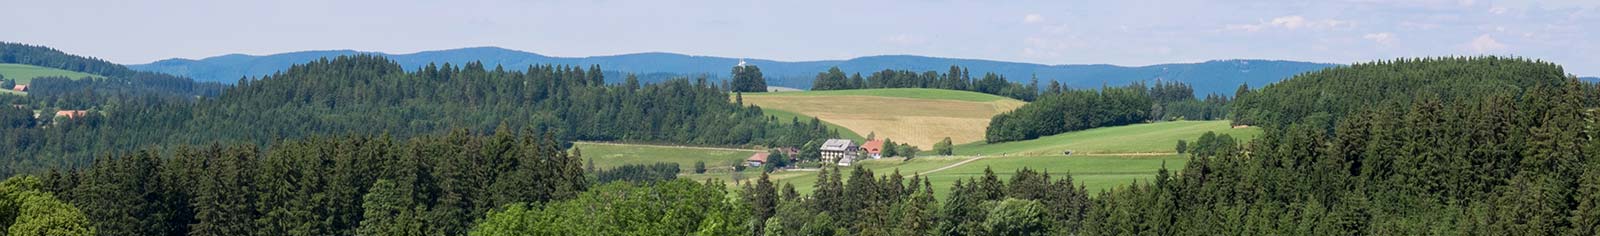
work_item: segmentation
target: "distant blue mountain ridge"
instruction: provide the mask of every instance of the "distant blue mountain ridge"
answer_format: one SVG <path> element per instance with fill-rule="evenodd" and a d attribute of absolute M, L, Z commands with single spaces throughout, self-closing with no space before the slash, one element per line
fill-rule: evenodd
<path fill-rule="evenodd" d="M 759 66 L 771 85 L 808 90 L 815 75 L 835 66 L 849 73 L 860 73 L 864 76 L 884 69 L 946 72 L 951 65 L 966 67 L 975 78 L 987 73 L 996 73 L 1014 81 L 1026 82 L 1036 76 L 1042 85 L 1053 79 L 1074 88 L 1092 88 L 1121 85 L 1141 81 L 1180 81 L 1194 86 L 1197 94 L 1217 93 L 1231 95 L 1240 84 L 1247 84 L 1254 88 L 1302 73 L 1333 67 L 1338 64 L 1274 60 L 1216 60 L 1197 63 L 1178 63 L 1131 67 L 1101 64 L 1085 65 L 1053 65 L 987 60 L 946 58 L 906 55 L 884 55 L 835 60 L 790 62 L 758 59 L 744 59 L 748 63 Z M 393 54 L 347 50 L 305 51 L 260 56 L 232 54 L 196 60 L 186 59 L 171 59 L 130 66 L 134 70 L 158 72 L 193 78 L 197 80 L 233 83 L 244 77 L 258 77 L 271 74 L 294 65 L 326 57 L 360 54 L 379 54 L 397 62 L 408 69 L 420 68 L 429 63 L 463 64 L 472 61 L 480 61 L 490 67 L 500 65 L 512 70 L 520 70 L 532 65 L 554 64 L 559 65 L 598 65 L 607 72 L 609 81 L 618 83 L 621 73 L 637 74 L 647 83 L 674 77 L 705 77 L 716 79 L 728 77 L 731 68 L 742 59 L 653 52 L 607 56 L 575 57 L 556 57 L 496 47 L 475 47 L 404 54 Z"/>

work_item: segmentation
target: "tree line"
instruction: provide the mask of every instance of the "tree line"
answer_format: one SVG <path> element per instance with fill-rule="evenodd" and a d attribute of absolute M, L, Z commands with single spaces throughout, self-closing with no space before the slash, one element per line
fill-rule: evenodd
<path fill-rule="evenodd" d="M 1040 88 L 1037 79 L 1025 84 L 1009 81 L 1003 76 L 993 73 L 986 73 L 980 78 L 974 79 L 965 67 L 951 66 L 948 72 L 942 74 L 935 71 L 928 71 L 919 73 L 906 70 L 886 70 L 875 72 L 864 78 L 858 73 L 847 75 L 837 67 L 833 67 L 824 72 L 819 72 L 816 76 L 811 89 L 816 91 L 830 90 L 885 88 L 932 88 L 954 90 L 971 91 L 1007 97 L 1025 101 L 1032 101 L 1039 96 Z M 1051 81 L 1050 86 L 1054 88 L 1064 87 L 1059 82 Z"/>
<path fill-rule="evenodd" d="M 484 67 L 483 63 L 429 65 L 409 73 L 396 63 L 378 56 L 360 55 L 317 60 L 260 78 L 245 79 L 215 97 L 189 101 L 132 99 L 111 103 L 92 103 L 64 108 L 89 110 L 86 117 L 71 119 L 7 115 L 2 123 L 19 125 L 1 128 L 0 142 L 16 148 L 0 150 L 5 166 L 0 167 L 0 177 L 20 173 L 36 173 L 50 167 L 86 166 L 93 155 L 160 145 L 198 145 L 212 142 L 256 144 L 263 147 L 275 140 L 323 134 L 391 135 L 401 138 L 438 133 L 458 128 L 487 133 L 498 126 L 552 133 L 563 140 L 671 142 L 680 144 L 797 147 L 815 140 L 838 136 L 817 120 L 778 120 L 761 112 L 760 108 L 730 101 L 727 89 L 704 79 L 677 79 L 655 84 L 643 84 L 630 75 L 619 83 L 606 83 L 599 67 L 536 65 L 520 71 Z M 0 114 L 21 114 L 38 108 L 39 98 L 12 100 L 30 105 L 0 107 Z"/>

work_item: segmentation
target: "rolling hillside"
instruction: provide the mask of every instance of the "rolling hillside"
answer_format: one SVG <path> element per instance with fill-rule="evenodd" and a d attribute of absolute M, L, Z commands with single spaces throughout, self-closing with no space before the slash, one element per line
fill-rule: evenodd
<path fill-rule="evenodd" d="M 757 105 L 765 109 L 788 111 L 808 116 L 814 116 L 862 135 L 874 133 L 881 138 L 886 137 L 898 142 L 904 142 L 927 149 L 944 137 L 950 137 L 955 143 L 964 143 L 982 140 L 990 118 L 996 114 L 1020 107 L 1025 102 L 991 95 L 972 92 L 934 89 L 870 89 L 864 90 L 756 93 L 743 94 L 745 104 Z"/>
<path fill-rule="evenodd" d="M 1249 140 L 1261 134 L 1260 128 L 1232 128 L 1227 121 L 1174 121 L 1098 128 L 1053 135 L 1030 140 L 988 144 L 979 143 L 959 145 L 954 148 L 957 155 L 990 155 L 1013 156 L 1061 155 L 1068 150 L 1074 151 L 1075 155 L 1114 154 L 1132 154 L 1155 155 L 1173 153 L 1177 140 L 1187 140 L 1192 141 L 1206 132 L 1215 132 L 1219 134 L 1227 134 L 1243 140 Z"/>
<path fill-rule="evenodd" d="M 0 64 L 0 75 L 7 79 L 16 80 L 18 84 L 28 84 L 33 78 L 42 77 L 60 76 L 74 79 L 88 77 L 102 78 L 102 76 L 79 72 L 21 64 Z"/>
<path fill-rule="evenodd" d="M 906 162 L 899 158 L 861 161 L 859 165 L 879 175 L 887 175 L 898 169 L 902 175 L 922 174 L 930 178 L 937 195 L 943 197 L 955 181 L 984 175 L 984 169 L 989 168 L 1002 179 L 1006 179 L 1017 170 L 1025 167 L 1040 171 L 1047 171 L 1054 175 L 1070 175 L 1093 193 L 1127 185 L 1136 181 L 1144 181 L 1154 176 L 1163 165 L 1171 171 L 1181 170 L 1188 160 L 1188 156 L 1172 153 L 1177 139 L 1192 140 L 1207 131 L 1230 135 L 1245 143 L 1260 134 L 1260 128 L 1231 128 L 1228 121 L 1178 121 L 1100 128 L 1066 133 L 1033 140 L 995 144 L 969 144 L 956 146 L 957 156 L 922 156 Z M 792 184 L 801 192 L 809 192 L 816 180 L 816 172 L 791 172 L 774 173 L 773 178 Z M 1058 151 L 1072 148 L 1078 153 L 1068 156 Z M 848 173 L 854 167 L 840 167 Z"/>
<path fill-rule="evenodd" d="M 1271 60 L 1217 60 L 1195 63 L 1179 63 L 1142 66 L 1090 65 L 1053 65 L 985 60 L 929 57 L 908 55 L 887 55 L 838 60 L 788 62 L 758 59 L 746 59 L 750 63 L 760 66 L 770 85 L 805 89 L 810 87 L 814 75 L 836 65 L 846 72 L 869 73 L 886 69 L 924 71 L 946 71 L 952 65 L 966 66 L 975 75 L 991 72 L 1003 75 L 1015 81 L 1023 81 L 1036 75 L 1040 80 L 1055 80 L 1069 86 L 1082 88 L 1125 84 L 1136 81 L 1163 80 L 1184 82 L 1194 86 L 1198 94 L 1216 93 L 1231 94 L 1240 83 L 1257 87 L 1301 73 L 1331 67 L 1335 64 Z M 523 68 L 533 64 L 597 65 L 608 71 L 650 75 L 640 79 L 665 78 L 674 75 L 706 75 L 712 78 L 725 77 L 731 67 L 739 62 L 739 58 L 700 56 L 669 53 L 641 53 L 606 56 L 576 57 L 556 57 L 496 47 L 476 47 L 401 54 L 373 53 L 385 55 L 409 69 L 418 68 L 430 62 L 460 64 L 471 61 L 482 61 L 489 66 L 502 65 L 510 69 Z M 199 80 L 232 83 L 245 76 L 262 76 L 284 69 L 290 65 L 332 56 L 371 53 L 349 50 L 328 50 L 294 52 L 261 56 L 233 54 L 200 59 L 171 59 L 129 66 L 137 70 L 160 72 L 189 77 Z"/>

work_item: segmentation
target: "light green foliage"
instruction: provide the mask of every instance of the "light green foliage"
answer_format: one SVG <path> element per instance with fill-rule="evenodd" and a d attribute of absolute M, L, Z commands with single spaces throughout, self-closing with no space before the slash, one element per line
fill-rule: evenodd
<path fill-rule="evenodd" d="M 4 228 L 5 233 L 0 235 L 17 236 L 67 236 L 94 235 L 94 231 L 84 214 L 75 207 L 57 199 L 51 193 L 45 192 L 41 189 L 42 185 L 37 177 L 29 176 L 17 176 L 0 183 L 0 227 Z"/>
<path fill-rule="evenodd" d="M 76 208 L 55 198 L 51 194 L 37 191 L 29 191 L 22 194 L 16 200 L 20 203 L 14 223 L 8 227 L 7 231 L 9 236 L 86 236 L 95 234 L 86 217 Z"/>
<path fill-rule="evenodd" d="M 1045 235 L 1050 226 L 1045 223 L 1045 208 L 1036 201 L 1013 199 L 1008 198 L 1002 201 L 986 203 L 992 206 L 984 222 L 984 228 L 988 230 L 987 235 L 1005 235 L 1009 236 L 1032 235 Z"/>

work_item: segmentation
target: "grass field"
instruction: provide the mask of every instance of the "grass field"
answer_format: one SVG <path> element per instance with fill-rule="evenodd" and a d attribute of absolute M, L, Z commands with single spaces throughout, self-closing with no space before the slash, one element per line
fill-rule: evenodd
<path fill-rule="evenodd" d="M 886 175 L 898 168 L 903 175 L 909 176 L 914 173 L 927 173 L 937 195 L 945 196 L 955 181 L 982 176 L 985 168 L 991 168 L 1001 179 L 1008 179 L 1017 170 L 1025 167 L 1040 171 L 1047 171 L 1057 178 L 1070 174 L 1078 184 L 1084 185 L 1092 194 L 1127 185 L 1136 181 L 1149 181 L 1163 165 L 1172 171 L 1180 171 L 1188 161 L 1187 157 L 1173 153 L 1176 140 L 1192 140 L 1208 131 L 1231 135 L 1245 142 L 1261 134 L 1259 128 L 1232 128 L 1227 121 L 1179 121 L 1100 128 L 1073 132 L 1033 140 L 993 144 L 969 144 L 956 147 L 957 157 L 924 157 L 905 162 L 893 159 L 862 161 L 861 165 L 879 175 Z M 816 180 L 816 172 L 777 173 L 772 177 L 781 182 L 794 184 L 799 191 L 809 192 Z M 1060 151 L 1069 149 L 1077 151 L 1072 156 L 1063 156 Z M 980 158 L 960 165 L 954 165 L 973 158 Z M 848 174 L 852 168 L 841 167 Z"/>
<path fill-rule="evenodd" d="M 772 95 L 795 96 L 871 96 L 923 99 L 950 100 L 980 102 L 990 102 L 1004 100 L 1012 100 L 1008 98 L 989 94 L 967 91 L 936 89 L 912 88 L 888 88 L 886 89 L 865 89 L 843 90 L 809 91 L 785 92 L 779 92 L 755 94 L 745 94 L 748 95 Z"/>
<path fill-rule="evenodd" d="M 758 105 L 765 109 L 787 111 L 802 115 L 813 116 L 861 134 L 875 133 L 879 137 L 912 144 L 926 150 L 942 138 L 949 137 L 956 143 L 976 142 L 982 139 L 990 118 L 999 113 L 1021 107 L 1025 102 L 997 96 L 973 92 L 935 89 L 869 89 L 863 90 L 751 93 L 743 95 L 744 103 Z"/>
<path fill-rule="evenodd" d="M 683 173 L 692 173 L 695 161 L 705 161 L 709 169 L 731 169 L 729 163 L 741 161 L 751 156 L 756 150 L 729 149 L 717 148 L 661 146 L 578 142 L 573 147 L 579 149 L 585 161 L 593 160 L 597 168 L 608 168 L 630 164 L 651 164 L 663 162 L 678 163 Z"/>
<path fill-rule="evenodd" d="M 990 168 L 1003 180 L 1007 180 L 1018 170 L 1025 167 L 1040 171 L 1048 171 L 1054 178 L 1062 178 L 1070 174 L 1077 184 L 1083 185 L 1092 193 L 1128 185 L 1136 181 L 1149 181 L 1163 165 L 1173 171 L 1181 170 L 1187 161 L 1187 157 L 1176 155 L 1141 156 L 1063 156 L 994 157 L 986 157 L 964 164 L 935 172 L 927 172 L 972 158 L 964 156 L 919 158 L 906 162 L 896 159 L 873 160 L 860 162 L 865 169 L 870 169 L 879 176 L 887 176 L 897 169 L 907 178 L 918 173 L 929 173 L 922 176 L 929 177 L 937 196 L 941 198 L 946 195 L 955 181 L 983 176 L 985 168 Z M 808 193 L 814 189 L 817 172 L 811 171 L 788 171 L 775 173 L 770 177 L 780 184 L 787 183 L 795 185 L 796 190 L 803 193 Z M 839 167 L 846 179 L 855 167 Z M 744 173 L 744 178 L 754 178 L 759 172 Z M 727 174 L 713 177 L 722 178 Z"/>
<path fill-rule="evenodd" d="M 0 64 L 0 75 L 7 79 L 15 80 L 19 84 L 29 84 L 33 78 L 39 77 L 58 76 L 63 76 L 74 79 L 86 77 L 91 77 L 100 78 L 101 76 L 78 72 L 20 64 Z"/>
<path fill-rule="evenodd" d="M 1055 178 L 1062 178 L 1070 174 L 1077 184 L 1083 185 L 1092 193 L 1127 185 L 1136 181 L 1149 181 L 1164 164 L 1171 171 L 1181 170 L 1187 162 L 1187 157 L 1176 155 L 1146 156 L 1083 156 L 1075 155 L 1070 156 L 989 157 L 929 175 L 930 181 L 934 184 L 936 195 L 945 196 L 940 191 L 948 192 L 955 181 L 983 176 L 985 167 L 991 168 L 1000 179 L 1007 180 L 1020 168 L 1029 168 L 1042 172 L 1047 171 Z"/>
<path fill-rule="evenodd" d="M 1185 156 L 1174 154 L 1172 149 L 1177 139 L 1192 140 L 1207 131 L 1229 134 L 1246 141 L 1260 134 L 1259 128 L 1232 129 L 1226 121 L 1179 121 L 1101 128 L 1067 133 L 1033 140 L 994 144 L 970 144 L 957 146 L 957 156 L 924 156 L 907 161 L 897 158 L 857 161 L 857 166 L 872 170 L 881 177 L 898 170 L 905 177 L 920 173 L 929 178 L 938 197 L 946 196 L 955 181 L 982 176 L 985 168 L 991 168 L 1001 179 L 1007 179 L 1020 168 L 1027 168 L 1048 172 L 1058 179 L 1071 174 L 1077 184 L 1084 185 L 1092 194 L 1137 182 L 1149 181 L 1163 165 L 1173 172 L 1180 171 L 1188 160 Z M 727 163 L 744 159 L 756 150 L 591 143 L 580 143 L 574 145 L 582 150 L 585 158 L 593 158 L 597 167 L 605 168 L 628 164 L 648 164 L 660 162 L 679 163 L 685 172 L 680 178 L 702 181 L 712 179 L 733 183 L 740 180 L 748 181 L 758 177 L 761 173 L 754 168 L 734 173 Z M 779 184 L 792 184 L 802 193 L 812 192 L 818 171 L 791 171 L 773 172 L 770 177 Z M 712 170 L 705 174 L 691 174 L 694 161 L 707 161 Z M 1075 149 L 1075 155 L 1063 156 L 1058 150 Z M 847 179 L 853 167 L 840 167 Z"/>
<path fill-rule="evenodd" d="M 764 114 L 775 117 L 780 121 L 789 121 L 798 118 L 800 122 L 808 122 L 813 118 L 810 116 L 802 115 L 787 111 L 774 109 L 763 107 L 762 111 Z M 830 128 L 830 129 L 837 130 L 842 138 L 854 140 L 858 142 L 865 141 L 865 137 L 849 129 L 827 121 L 823 119 L 822 123 Z"/>
<path fill-rule="evenodd" d="M 1067 150 L 1073 150 L 1075 155 L 1112 154 L 1140 154 L 1173 153 L 1178 139 L 1192 141 L 1207 131 L 1230 135 L 1241 140 L 1249 140 L 1261 134 L 1260 128 L 1232 128 L 1228 121 L 1174 121 L 1100 128 L 1071 132 L 1029 140 L 990 144 L 977 143 L 957 145 L 954 151 L 959 155 L 1009 155 L 1032 156 L 1060 155 Z"/>

